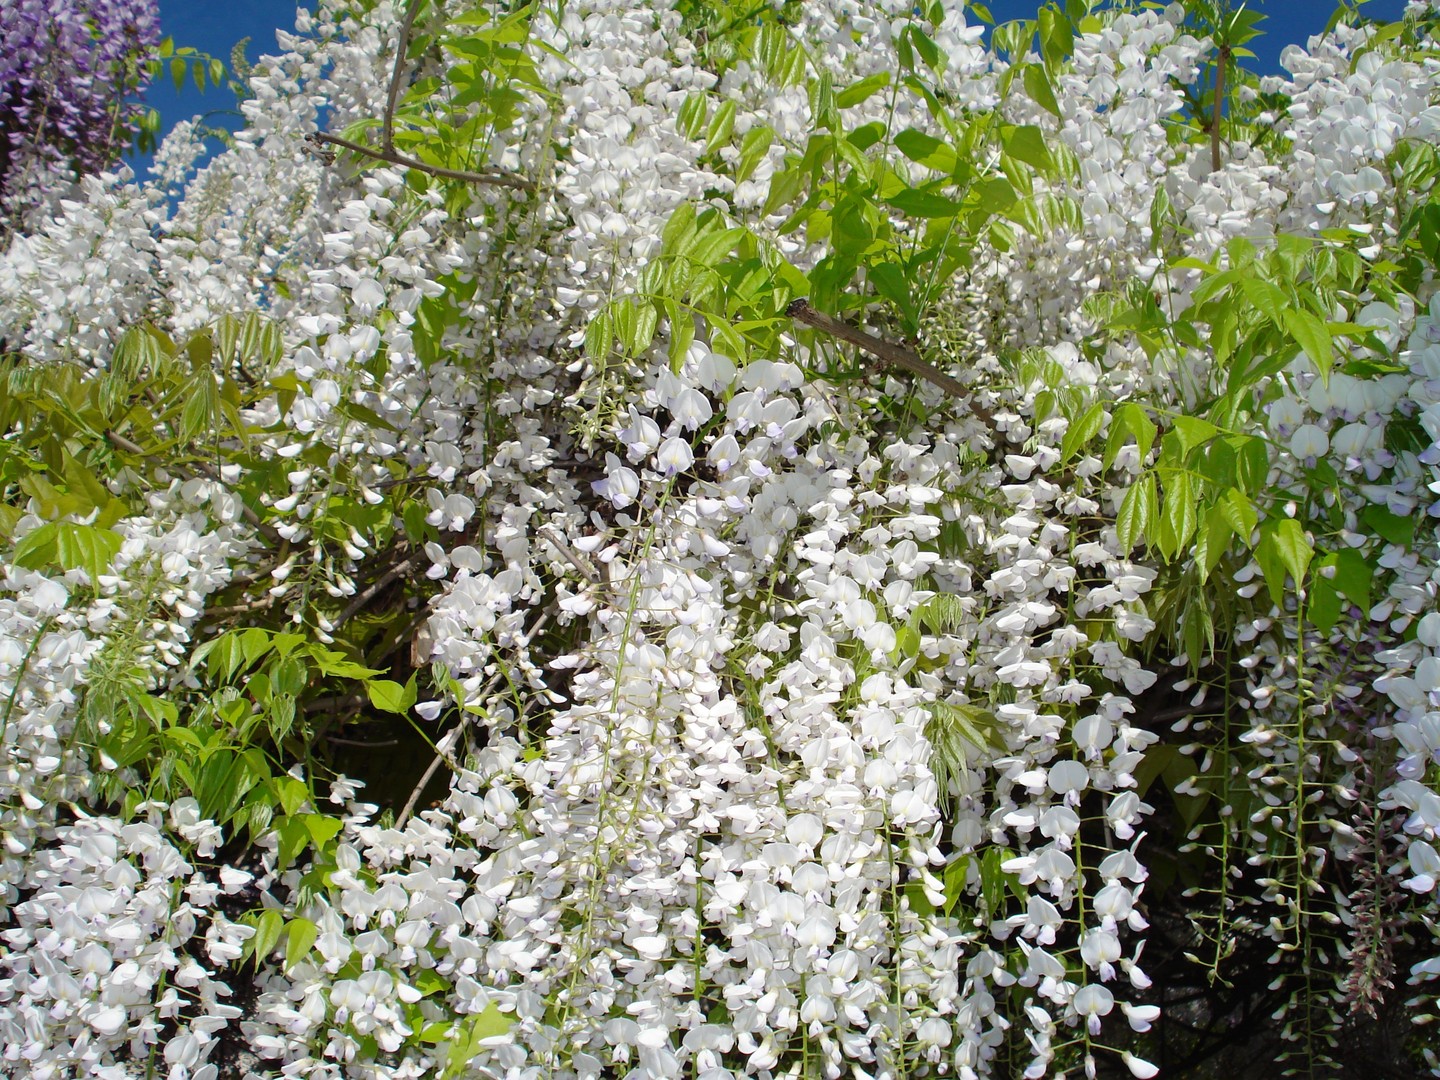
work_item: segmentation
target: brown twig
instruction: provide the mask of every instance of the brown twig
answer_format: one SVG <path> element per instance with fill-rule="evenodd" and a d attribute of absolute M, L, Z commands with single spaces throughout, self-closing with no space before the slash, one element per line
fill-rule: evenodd
<path fill-rule="evenodd" d="M 1229 45 L 1223 45 L 1219 48 L 1214 100 L 1211 119 L 1211 155 L 1212 173 L 1221 169 L 1221 120 L 1226 70 L 1231 54 Z"/>
<path fill-rule="evenodd" d="M 440 766 L 449 757 L 448 750 L 441 750 L 434 758 L 411 793 L 400 813 L 396 818 L 394 827 L 398 830 L 403 829 L 425 788 L 438 770 Z M 549 620 L 549 613 L 542 613 L 524 637 L 521 643 L 522 647 L 529 644 L 540 632 Z M 462 709 L 462 715 L 455 734 L 456 742 L 462 737 L 472 718 L 472 714 Z M 498 685 L 501 676 L 497 673 L 489 681 L 480 693 L 484 694 L 489 693 Z M 449 763 L 453 769 L 457 767 L 452 758 Z"/>
<path fill-rule="evenodd" d="M 423 5 L 423 0 L 411 0 L 400 30 L 392 74 L 388 89 L 386 106 L 382 122 L 382 149 L 390 153 L 394 153 L 393 133 L 395 112 L 397 108 L 406 64 L 406 58 L 411 33 L 420 9 Z"/>
<path fill-rule="evenodd" d="M 314 698 L 305 704 L 306 713 L 315 712 L 337 713 L 345 709 L 363 706 L 367 698 L 360 694 L 347 694 L 345 695 L 327 695 Z"/>
<path fill-rule="evenodd" d="M 547 524 L 537 529 L 537 534 L 568 562 L 573 566 L 592 584 L 599 585 L 604 581 L 600 572 L 590 560 L 569 546 L 562 534 L 553 525 Z"/>
<path fill-rule="evenodd" d="M 956 379 L 942 372 L 907 348 L 880 338 L 848 323 L 818 311 L 803 297 L 789 303 L 786 312 L 793 319 L 853 345 L 894 366 L 899 367 L 937 386 L 958 397 L 966 397 L 971 390 Z"/>
<path fill-rule="evenodd" d="M 233 605 L 206 609 L 203 614 L 206 619 L 218 619 L 267 610 L 275 604 L 275 597 L 267 592 L 265 596 Z"/>
<path fill-rule="evenodd" d="M 338 629 L 352 618 L 385 587 L 410 570 L 416 559 L 412 556 L 393 566 L 368 587 L 355 596 L 335 621 L 333 629 Z"/>
<path fill-rule="evenodd" d="M 428 174 L 469 183 L 490 185 L 525 191 L 535 191 L 535 184 L 531 181 L 501 173 L 480 173 L 435 166 L 393 151 L 377 150 L 343 138 L 325 133 L 313 133 L 306 138 L 314 144 L 338 146 L 364 156 L 424 172 Z"/>
<path fill-rule="evenodd" d="M 531 181 L 498 172 L 477 172 L 436 166 L 398 152 L 394 145 L 394 123 L 404 79 L 410 37 L 422 3 L 418 0 L 411 0 L 400 29 L 384 113 L 381 122 L 381 147 L 377 150 L 338 136 L 325 133 L 312 133 L 305 141 L 323 152 L 325 146 L 337 146 L 358 154 L 436 176 L 470 183 L 490 185 L 532 192 L 537 186 Z"/>
<path fill-rule="evenodd" d="M 357 740 L 328 734 L 323 737 L 332 744 L 368 749 L 398 746 L 399 739 L 392 739 L 372 741 Z"/>

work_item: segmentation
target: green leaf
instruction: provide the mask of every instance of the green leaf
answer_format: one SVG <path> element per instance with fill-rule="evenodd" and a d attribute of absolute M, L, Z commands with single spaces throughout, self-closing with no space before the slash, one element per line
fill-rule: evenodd
<path fill-rule="evenodd" d="M 904 188 L 884 200 L 887 204 L 910 216 L 929 219 L 954 217 L 963 210 L 961 203 L 947 196 L 935 192 L 912 188 Z"/>
<path fill-rule="evenodd" d="M 708 96 L 702 91 L 695 91 L 688 95 L 682 105 L 677 116 L 677 129 L 689 139 L 697 139 L 704 129 L 708 112 Z"/>
<path fill-rule="evenodd" d="M 955 150 L 940 139 L 914 129 L 906 129 L 898 134 L 894 141 L 897 149 L 908 159 L 928 168 L 952 175 L 960 162 Z"/>
<path fill-rule="evenodd" d="M 1182 551 L 1195 532 L 1198 522 L 1198 502 L 1189 472 L 1175 471 L 1165 477 L 1164 492 L 1158 544 L 1162 552 L 1170 558 Z"/>
<path fill-rule="evenodd" d="M 318 936 L 318 925 L 312 921 L 302 918 L 294 918 L 286 927 L 286 951 L 285 968 L 287 972 L 307 957 Z"/>
<path fill-rule="evenodd" d="M 1107 470 L 1111 467 L 1127 436 L 1134 438 L 1137 446 L 1139 460 L 1142 466 L 1153 445 L 1157 432 L 1157 427 L 1141 406 L 1133 402 L 1126 402 L 1118 407 L 1114 413 L 1101 467 Z"/>
<path fill-rule="evenodd" d="M 1381 506 L 1373 505 L 1363 510 L 1360 515 L 1360 519 L 1372 532 L 1391 544 L 1408 547 L 1414 543 L 1416 525 L 1412 517 L 1398 515 Z"/>
<path fill-rule="evenodd" d="M 1316 315 L 1304 309 L 1290 309 L 1285 312 L 1285 324 L 1288 331 L 1315 365 L 1323 382 L 1327 384 L 1333 365 L 1333 342 L 1331 334 L 1325 323 Z"/>
<path fill-rule="evenodd" d="M 274 950 L 284 930 L 284 920 L 279 910 L 268 909 L 255 916 L 246 917 L 257 931 L 248 944 L 249 949 L 257 968 L 266 960 Z"/>
<path fill-rule="evenodd" d="M 1363 610 L 1368 611 L 1371 605 L 1371 598 L 1376 566 L 1356 549 L 1343 548 L 1327 558 L 1333 561 L 1335 572 L 1332 580 L 1336 589 L 1348 599 Z"/>
<path fill-rule="evenodd" d="M 906 659 L 912 659 L 918 656 L 921 646 L 921 637 L 918 631 L 913 627 L 907 625 L 901 627 L 896 633 L 896 644 L 892 654 L 897 662 Z"/>
<path fill-rule="evenodd" d="M 409 711 L 404 703 L 406 688 L 399 683 L 389 680 L 368 680 L 365 684 L 370 702 L 375 708 L 387 713 L 403 714 Z"/>
<path fill-rule="evenodd" d="M 1182 415 L 1174 418 L 1172 431 L 1165 436 L 1165 442 L 1174 444 L 1178 450 L 1176 461 L 1184 461 L 1192 449 L 1206 442 L 1220 432 L 1216 426 L 1200 418 Z"/>
<path fill-rule="evenodd" d="M 40 570 L 54 565 L 57 560 L 57 549 L 58 523 L 51 522 L 33 529 L 17 543 L 13 557 L 16 564 L 28 570 Z"/>
<path fill-rule="evenodd" d="M 1041 65 L 1029 64 L 1024 67 L 1023 82 L 1026 92 L 1034 101 L 1048 112 L 1059 118 L 1062 114 L 1049 76 Z"/>
<path fill-rule="evenodd" d="M 1003 213 L 1016 203 L 1017 197 L 1015 190 L 1007 179 L 996 177 L 976 183 L 972 189 L 977 207 L 982 213 L 989 214 Z"/>
<path fill-rule="evenodd" d="M 860 104 L 890 84 L 891 78 L 889 72 L 881 72 L 867 77 L 835 94 L 835 106 L 841 109 L 850 108 Z"/>
<path fill-rule="evenodd" d="M 1122 501 L 1116 524 L 1118 542 L 1122 552 L 1129 552 L 1152 526 L 1155 519 L 1156 495 L 1156 481 L 1153 473 L 1147 473 L 1128 489 Z"/>
<path fill-rule="evenodd" d="M 1257 511 L 1249 499 L 1235 488 L 1230 488 L 1217 501 L 1213 512 L 1219 514 L 1233 532 L 1248 546 L 1250 537 L 1254 530 L 1258 519 Z"/>
<path fill-rule="evenodd" d="M 472 1020 L 475 1039 L 495 1038 L 508 1035 L 514 1023 L 514 1017 L 503 1012 L 493 1002 L 485 1009 Z"/>
<path fill-rule="evenodd" d="M 289 867 L 309 843 L 309 832 L 303 819 L 308 815 L 288 815 L 276 826 L 276 834 L 278 842 L 277 861 L 277 869 L 282 870 Z"/>
<path fill-rule="evenodd" d="M 707 155 L 713 154 L 721 147 L 729 144 L 734 131 L 737 106 L 735 100 L 726 100 L 721 104 L 709 125 L 706 144 L 703 153 Z"/>
<path fill-rule="evenodd" d="M 1314 552 L 1299 522 L 1289 518 L 1272 519 L 1262 522 L 1260 540 L 1255 550 L 1255 556 L 1262 569 L 1272 601 L 1283 608 L 1286 573 L 1292 578 L 1297 589 L 1304 584 L 1306 571 Z"/>
<path fill-rule="evenodd" d="M 1226 439 L 1236 451 L 1237 477 L 1239 489 L 1246 494 L 1257 493 L 1264 489 L 1268 481 L 1270 465 L 1269 447 L 1265 440 L 1254 436 L 1234 436 Z"/>
<path fill-rule="evenodd" d="M 1003 126 L 1001 139 L 1004 152 L 1013 158 L 1030 165 L 1045 176 L 1053 174 L 1055 167 L 1054 162 L 1041 130 L 1038 126 L 1030 125 L 1011 126 Z"/>
<path fill-rule="evenodd" d="M 1228 519 L 1218 506 L 1213 506 L 1207 511 L 1203 527 L 1198 530 L 1194 554 L 1196 564 L 1199 570 L 1200 580 L 1203 584 L 1214 570 L 1227 549 L 1234 532 Z"/>
<path fill-rule="evenodd" d="M 1074 46 L 1073 33 L 1069 18 L 1066 13 L 1048 5 L 1039 9 L 1037 16 L 1042 55 L 1046 64 L 1052 68 L 1058 67 L 1073 50 Z"/>
<path fill-rule="evenodd" d="M 902 268 L 898 264 L 886 262 L 870 267 L 868 273 L 869 279 L 879 294 L 894 303 L 906 319 L 907 328 L 914 329 L 914 298 L 910 284 Z"/>
<path fill-rule="evenodd" d="M 1337 591 L 1333 582 L 1322 575 L 1317 574 L 1312 583 L 1307 603 L 1306 614 L 1312 623 L 1323 633 L 1329 633 L 1338 622 L 1342 611 L 1342 605 Z"/>
<path fill-rule="evenodd" d="M 585 331 L 584 350 L 587 357 L 602 360 L 608 357 L 614 338 L 614 319 L 608 307 L 597 311 L 587 326 Z"/>
<path fill-rule="evenodd" d="M 787 168 L 773 175 L 770 181 L 766 201 L 762 210 L 763 216 L 770 216 L 782 207 L 792 204 L 804 187 L 805 175 L 799 168 Z"/>
<path fill-rule="evenodd" d="M 1247 300 L 1275 324 L 1281 326 L 1285 324 L 1287 302 L 1284 292 L 1273 284 L 1260 278 L 1246 277 L 1241 280 L 1241 290 Z"/>
<path fill-rule="evenodd" d="M 1103 403 L 1097 402 L 1088 408 L 1080 418 L 1069 425 L 1063 438 L 1060 451 L 1062 463 L 1067 462 L 1082 448 L 1090 442 L 1099 432 L 1104 424 L 1105 414 Z"/>
<path fill-rule="evenodd" d="M 706 267 L 714 266 L 724 256 L 728 255 L 749 233 L 743 226 L 706 233 L 698 237 L 694 244 L 687 253 L 688 258 L 693 262 Z"/>
<path fill-rule="evenodd" d="M 742 141 L 740 157 L 735 174 L 735 181 L 740 182 L 749 178 L 764 158 L 773 142 L 774 132 L 770 126 L 760 125 L 747 132 Z"/>

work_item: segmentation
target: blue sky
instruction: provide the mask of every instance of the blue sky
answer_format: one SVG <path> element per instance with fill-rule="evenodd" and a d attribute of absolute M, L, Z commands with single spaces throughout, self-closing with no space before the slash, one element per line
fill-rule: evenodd
<path fill-rule="evenodd" d="M 262 54 L 276 51 L 275 29 L 293 30 L 296 0 L 231 0 L 227 3 L 210 0 L 160 0 L 162 32 L 174 38 L 177 45 L 187 45 L 228 61 L 234 43 L 248 36 L 247 54 L 252 62 Z M 1266 33 L 1250 46 L 1257 54 L 1256 65 L 1261 72 L 1278 72 L 1278 55 L 1288 43 L 1303 43 L 1323 28 L 1335 6 L 1330 0 L 1251 0 L 1250 6 L 1268 16 L 1260 28 Z M 169 79 L 157 81 L 147 96 L 147 102 L 160 111 L 163 131 L 181 119 L 208 112 L 208 123 L 233 128 L 239 123 L 232 96 L 224 88 L 211 88 L 201 95 L 190 82 L 178 95 Z M 989 8 L 999 21 L 1033 16 L 1041 0 L 989 0 Z M 1404 9 L 1404 0 L 1371 0 L 1363 10 L 1371 17 L 1397 19 Z"/>

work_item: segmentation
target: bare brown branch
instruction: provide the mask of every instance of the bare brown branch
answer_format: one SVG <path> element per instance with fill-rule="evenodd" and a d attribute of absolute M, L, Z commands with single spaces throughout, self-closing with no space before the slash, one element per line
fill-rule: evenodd
<path fill-rule="evenodd" d="M 425 0 L 410 0 L 405 18 L 402 24 L 397 42 L 395 60 L 389 85 L 385 110 L 382 122 L 382 149 L 388 153 L 394 153 L 393 131 L 394 125 L 394 116 L 397 108 L 406 66 L 406 59 L 410 37 L 419 11 Z"/>
<path fill-rule="evenodd" d="M 792 300 L 785 312 L 797 321 L 851 344 L 891 365 L 901 368 L 945 390 L 958 398 L 966 397 L 971 391 L 956 379 L 940 371 L 907 348 L 880 338 L 848 323 L 818 311 L 804 298 Z"/>
<path fill-rule="evenodd" d="M 535 191 L 535 184 L 531 181 L 501 173 L 480 173 L 435 166 L 397 152 L 371 148 L 344 138 L 324 133 L 315 133 L 306 137 L 312 144 L 338 146 L 358 154 L 436 176 L 471 183 L 498 186 L 516 190 Z"/>

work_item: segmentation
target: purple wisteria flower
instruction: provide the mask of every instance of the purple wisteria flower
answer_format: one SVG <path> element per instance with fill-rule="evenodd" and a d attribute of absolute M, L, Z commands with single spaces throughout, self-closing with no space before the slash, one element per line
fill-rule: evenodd
<path fill-rule="evenodd" d="M 72 168 L 82 173 L 100 170 L 112 163 L 129 140 L 139 110 L 132 97 L 149 78 L 136 58 L 159 41 L 157 0 L 5 0 L 0 6 L 0 196 L 15 196 L 35 169 Z"/>

